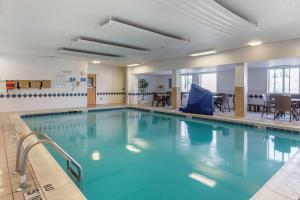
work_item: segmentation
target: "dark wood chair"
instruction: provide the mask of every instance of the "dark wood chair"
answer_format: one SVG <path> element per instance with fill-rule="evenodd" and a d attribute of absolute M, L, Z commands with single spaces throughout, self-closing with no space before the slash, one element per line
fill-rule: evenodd
<path fill-rule="evenodd" d="M 286 113 L 289 113 L 290 117 L 290 123 L 293 117 L 294 120 L 295 116 L 293 115 L 294 105 L 292 101 L 290 96 L 275 96 L 275 105 L 274 120 L 283 116 L 285 116 Z"/>
<path fill-rule="evenodd" d="M 172 93 L 168 91 L 167 93 L 166 91 L 166 94 L 163 98 L 163 106 L 167 105 L 170 106 L 171 106 L 171 97 Z"/>
<path fill-rule="evenodd" d="M 163 103 L 162 97 L 159 96 L 157 92 L 156 94 L 154 91 L 153 95 L 152 106 L 152 108 L 155 102 L 157 107 L 158 106 L 159 106 L 160 103 Z"/>

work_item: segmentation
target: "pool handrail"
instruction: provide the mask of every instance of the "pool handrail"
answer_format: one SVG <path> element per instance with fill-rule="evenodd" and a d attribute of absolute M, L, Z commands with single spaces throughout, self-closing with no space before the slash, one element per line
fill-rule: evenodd
<path fill-rule="evenodd" d="M 26 162 L 28 158 L 28 155 L 31 149 L 35 146 L 39 144 L 48 144 L 60 155 L 67 161 L 67 169 L 76 180 L 77 181 L 81 181 L 82 179 L 82 168 L 80 164 L 67 153 L 57 144 L 50 138 L 42 133 L 38 133 L 41 135 L 45 135 L 45 139 L 35 141 L 26 147 L 22 156 L 20 159 L 19 174 L 20 172 L 20 182 L 19 187 L 15 190 L 18 192 L 24 191 L 27 187 L 26 180 L 27 179 L 25 171 L 26 167 Z M 73 164 L 77 170 L 77 174 L 71 167 L 70 164 Z M 33 135 L 35 134 L 30 134 Z M 23 140 L 24 142 L 24 137 Z"/>
<path fill-rule="evenodd" d="M 19 139 L 17 145 L 16 160 L 16 164 L 15 171 L 11 174 L 16 175 L 20 173 L 20 160 L 22 157 L 21 153 L 23 143 L 27 137 L 28 138 L 29 136 L 36 135 L 41 136 L 47 139 L 51 140 L 51 138 L 49 138 L 49 136 L 40 132 L 31 132 L 31 133 L 24 135 Z"/>

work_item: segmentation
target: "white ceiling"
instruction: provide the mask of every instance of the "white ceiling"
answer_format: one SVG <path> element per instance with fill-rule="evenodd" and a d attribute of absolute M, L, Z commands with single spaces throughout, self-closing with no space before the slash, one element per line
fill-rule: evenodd
<path fill-rule="evenodd" d="M 103 64 L 122 66 L 133 63 L 145 63 L 155 60 L 161 60 L 184 56 L 190 53 L 212 48 L 220 51 L 243 47 L 249 40 L 259 39 L 265 42 L 271 42 L 291 39 L 300 37 L 299 14 L 300 0 L 253 0 L 249 1 L 241 0 L 128 0 L 53 0 L 49 1 L 33 0 L 0 0 L 0 53 L 25 54 L 43 56 L 64 56 L 55 52 L 61 47 L 74 48 L 105 53 L 118 54 L 126 57 L 114 60 L 99 57 Z M 109 19 L 110 16 L 116 17 L 125 20 L 157 30 L 190 40 L 190 42 L 184 42 L 168 38 L 113 22 L 100 26 L 98 25 Z M 151 49 L 151 52 L 143 52 L 105 45 L 88 44 L 84 42 L 74 42 L 75 38 L 82 36 Z M 92 60 L 84 56 L 76 59 L 87 60 Z"/>

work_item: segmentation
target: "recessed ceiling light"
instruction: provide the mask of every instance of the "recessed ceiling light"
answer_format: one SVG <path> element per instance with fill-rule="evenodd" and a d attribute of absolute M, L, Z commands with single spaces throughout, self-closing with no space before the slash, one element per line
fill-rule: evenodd
<path fill-rule="evenodd" d="M 94 60 L 91 62 L 94 64 L 100 64 L 101 62 L 102 61 Z"/>
<path fill-rule="evenodd" d="M 207 49 L 209 50 L 205 50 L 200 52 L 190 54 L 189 56 L 196 57 L 194 56 L 199 56 L 212 54 L 217 53 L 217 51 L 213 49 Z"/>
<path fill-rule="evenodd" d="M 255 40 L 248 42 L 247 45 L 252 46 L 258 46 L 262 44 L 262 41 L 258 40 Z"/>
<path fill-rule="evenodd" d="M 141 64 L 130 64 L 125 66 L 131 67 L 135 66 L 139 66 Z"/>

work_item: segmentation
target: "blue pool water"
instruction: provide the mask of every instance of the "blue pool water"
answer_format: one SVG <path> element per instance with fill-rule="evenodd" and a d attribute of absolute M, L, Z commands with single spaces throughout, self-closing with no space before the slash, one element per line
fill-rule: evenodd
<path fill-rule="evenodd" d="M 162 200 L 205 199 L 212 200 L 216 199 L 241 200 L 248 199 L 299 149 L 299 143 L 296 136 L 257 129 L 223 124 L 214 122 L 208 122 L 134 110 L 112 110 L 99 112 L 46 116 L 25 118 L 26 123 L 34 130 L 45 132 L 81 164 L 83 168 L 84 179 L 79 187 L 89 200 L 148 200 L 158 199 Z M 52 154 L 65 169 L 65 162 L 52 152 Z"/>

